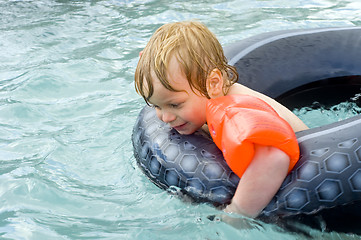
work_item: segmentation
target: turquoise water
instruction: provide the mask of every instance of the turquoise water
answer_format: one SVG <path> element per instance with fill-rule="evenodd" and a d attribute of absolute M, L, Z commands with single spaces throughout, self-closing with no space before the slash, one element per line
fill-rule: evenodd
<path fill-rule="evenodd" d="M 301 28 L 361 26 L 361 3 L 357 0 L 348 1 L 332 0 L 308 0 L 288 1 L 284 0 L 200 1 L 152 1 L 128 0 L 80 1 L 60 0 L 14 1 L 0 0 L 0 186 L 0 239 L 217 239 L 303 239 L 302 235 L 285 232 L 271 224 L 248 221 L 249 227 L 234 227 L 221 221 L 210 221 L 207 216 L 222 213 L 209 206 L 187 204 L 160 190 L 147 180 L 136 166 L 130 139 L 132 128 L 139 111 L 144 104 L 141 98 L 134 93 L 133 74 L 137 63 L 139 51 L 143 48 L 153 31 L 165 22 L 194 19 L 204 22 L 218 37 L 223 45 L 266 31 Z M 360 239 L 352 235 L 333 233 L 323 233 L 310 230 L 311 235 L 318 239 Z"/>
<path fill-rule="evenodd" d="M 310 128 L 318 127 L 335 122 L 339 121 L 361 114 L 361 108 L 358 101 L 357 102 L 355 98 L 351 98 L 347 101 L 341 102 L 337 104 L 329 106 L 319 102 L 315 101 L 310 106 L 306 106 L 301 108 L 297 108 L 293 109 L 293 113 L 294 113 Z"/>

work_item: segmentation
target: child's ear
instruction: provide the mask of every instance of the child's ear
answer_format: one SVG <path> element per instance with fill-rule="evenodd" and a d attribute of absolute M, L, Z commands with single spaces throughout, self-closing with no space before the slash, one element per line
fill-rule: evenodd
<path fill-rule="evenodd" d="M 206 82 L 207 92 L 210 98 L 216 98 L 222 96 L 224 96 L 223 89 L 223 78 L 222 73 L 218 68 L 214 68 L 209 74 Z"/>

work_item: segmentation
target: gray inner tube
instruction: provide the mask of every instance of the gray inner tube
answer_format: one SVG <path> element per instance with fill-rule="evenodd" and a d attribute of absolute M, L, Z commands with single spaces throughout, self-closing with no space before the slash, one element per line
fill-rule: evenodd
<path fill-rule="evenodd" d="M 274 98 L 296 88 L 322 79 L 346 76 L 361 76 L 361 28 L 353 27 L 351 28 L 339 28 L 285 31 L 266 33 L 237 42 L 225 49 L 225 53 L 230 63 L 236 67 L 240 77 L 240 83 Z M 262 218 L 295 216 L 303 214 L 313 215 L 325 210 L 358 203 L 361 199 L 361 115 L 346 120 L 296 133 L 301 152 L 300 159 L 290 174 L 286 178 L 278 192 L 261 214 Z M 161 188 L 176 193 L 183 198 L 195 202 L 207 202 L 219 207 L 229 203 L 234 193 L 239 179 L 227 166 L 220 151 L 206 134 L 200 131 L 190 135 L 180 135 L 157 118 L 154 109 L 145 106 L 136 121 L 133 131 L 132 139 L 135 157 L 140 168 L 151 181 Z"/>

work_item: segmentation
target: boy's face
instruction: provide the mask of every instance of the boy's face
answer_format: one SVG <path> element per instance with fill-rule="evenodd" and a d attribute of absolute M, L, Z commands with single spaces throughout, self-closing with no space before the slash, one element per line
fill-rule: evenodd
<path fill-rule="evenodd" d="M 182 71 L 176 57 L 172 57 L 169 63 L 168 70 L 168 79 L 173 88 L 179 90 L 183 90 L 185 91 L 176 92 L 166 89 L 156 77 L 154 73 L 152 75 L 153 79 L 153 87 L 154 91 L 152 96 L 148 101 L 155 107 L 158 118 L 164 122 L 167 123 L 181 134 L 192 134 L 206 123 L 206 106 L 207 98 L 203 96 L 196 90 L 193 92 L 184 73 Z"/>

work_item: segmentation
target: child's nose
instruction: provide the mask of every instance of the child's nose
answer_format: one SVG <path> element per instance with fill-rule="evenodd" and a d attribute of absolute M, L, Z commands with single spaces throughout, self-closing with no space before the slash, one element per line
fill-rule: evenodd
<path fill-rule="evenodd" d="M 176 118 L 177 117 L 173 114 L 167 111 L 166 111 L 162 110 L 164 111 L 159 111 L 158 115 L 157 113 L 159 119 L 164 122 L 167 123 L 169 123 L 175 120 Z"/>

